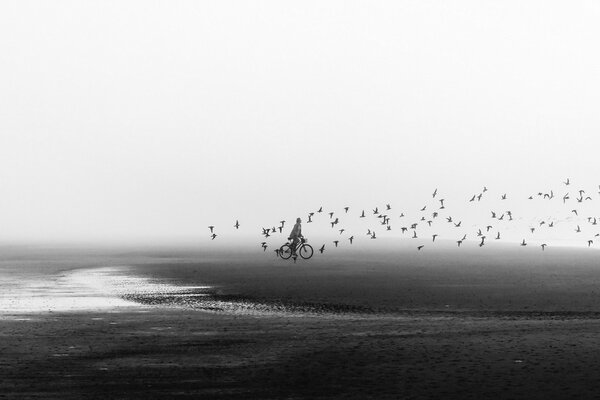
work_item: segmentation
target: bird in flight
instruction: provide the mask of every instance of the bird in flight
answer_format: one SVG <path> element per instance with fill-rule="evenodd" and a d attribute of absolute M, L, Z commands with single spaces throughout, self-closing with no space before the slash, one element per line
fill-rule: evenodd
<path fill-rule="evenodd" d="M 563 182 L 567 187 L 570 183 L 570 179 L 568 177 L 565 182 Z"/>
<path fill-rule="evenodd" d="M 445 208 L 444 203 L 445 199 L 439 199 L 439 200 L 441 204 L 441 205 L 440 209 L 444 209 Z"/>
<path fill-rule="evenodd" d="M 577 229 L 576 227 L 575 232 L 580 233 L 581 231 L 580 227 L 581 226 L 577 225 Z"/>
<path fill-rule="evenodd" d="M 329 213 L 330 219 L 333 217 L 334 213 L 335 212 L 331 212 Z"/>
<path fill-rule="evenodd" d="M 417 238 L 417 236 L 416 231 L 413 231 L 413 237 L 411 238 Z"/>
<path fill-rule="evenodd" d="M 344 207 L 345 213 L 348 213 L 349 207 Z"/>
<path fill-rule="evenodd" d="M 340 234 L 341 235 L 345 230 L 346 229 L 341 229 L 339 230 Z"/>
<path fill-rule="evenodd" d="M 360 214 L 360 218 L 365 218 L 365 212 L 363 209 L 361 216 Z"/>
<path fill-rule="evenodd" d="M 574 209 L 570 211 L 573 212 L 577 217 L 578 215 L 578 213 L 576 209 Z"/>
<path fill-rule="evenodd" d="M 588 240 L 587 243 L 588 243 L 588 247 L 589 247 L 593 244 L 593 240 Z"/>
<path fill-rule="evenodd" d="M 214 231 L 214 226 L 208 226 L 208 228 L 209 228 L 211 233 L 214 233 L 213 229 Z"/>
<path fill-rule="evenodd" d="M 338 245 L 339 241 L 335 240 L 337 241 L 333 241 L 334 244 L 337 249 Z"/>
<path fill-rule="evenodd" d="M 469 201 L 469 202 L 473 202 L 475 200 L 476 196 L 477 195 L 473 195 L 473 196 Z"/>
<path fill-rule="evenodd" d="M 433 193 L 432 196 L 434 199 L 437 193 L 437 188 L 436 188 Z"/>
<path fill-rule="evenodd" d="M 458 223 L 454 223 L 455 228 L 456 227 L 460 227 L 461 226 L 461 222 L 463 221 L 459 221 Z"/>
<path fill-rule="evenodd" d="M 427 206 L 424 206 L 424 207 L 419 210 L 421 211 L 425 211 Z"/>
<path fill-rule="evenodd" d="M 432 236 L 433 240 L 431 241 L 435 242 L 435 240 L 438 235 L 439 234 L 433 234 Z"/>
<path fill-rule="evenodd" d="M 323 244 L 319 250 L 319 252 L 322 254 L 323 253 L 325 248 L 325 244 Z"/>
<path fill-rule="evenodd" d="M 524 238 L 520 245 L 522 246 L 526 246 L 527 244 Z"/>
<path fill-rule="evenodd" d="M 501 200 L 506 200 L 507 196 L 506 193 L 501 196 Z"/>
<path fill-rule="evenodd" d="M 391 205 L 390 204 L 386 204 L 386 210 L 391 210 Z"/>
<path fill-rule="evenodd" d="M 350 242 L 351 245 L 353 242 L 354 236 L 352 236 L 348 238 Z"/>
<path fill-rule="evenodd" d="M 457 243 L 458 247 L 460 247 L 463 241 L 464 240 L 458 240 Z"/>
<path fill-rule="evenodd" d="M 239 228 L 240 225 L 238 220 L 236 220 L 236 222 L 234 226 L 236 229 L 240 229 Z"/>
<path fill-rule="evenodd" d="M 377 206 L 373 211 L 374 216 L 375 215 L 379 213 L 378 208 Z"/>
<path fill-rule="evenodd" d="M 323 207 L 322 206 L 316 211 L 319 213 L 323 212 Z"/>
<path fill-rule="evenodd" d="M 217 235 L 213 233 L 211 236 L 211 240 L 214 240 L 217 236 Z"/>
<path fill-rule="evenodd" d="M 482 236 L 481 238 L 481 242 L 479 243 L 479 247 L 482 247 L 484 244 L 486 237 L 487 236 Z"/>
<path fill-rule="evenodd" d="M 497 232 L 497 236 L 494 238 L 497 240 L 501 239 L 500 238 L 500 232 Z"/>
<path fill-rule="evenodd" d="M 541 244 L 542 250 L 544 251 L 546 246 L 548 245 L 544 243 L 545 244 Z"/>

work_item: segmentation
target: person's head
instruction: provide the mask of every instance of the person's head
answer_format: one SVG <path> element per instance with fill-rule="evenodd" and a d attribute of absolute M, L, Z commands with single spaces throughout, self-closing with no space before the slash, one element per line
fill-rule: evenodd
<path fill-rule="evenodd" d="M 296 220 L 296 223 L 301 223 L 301 219 L 299 216 Z"/>

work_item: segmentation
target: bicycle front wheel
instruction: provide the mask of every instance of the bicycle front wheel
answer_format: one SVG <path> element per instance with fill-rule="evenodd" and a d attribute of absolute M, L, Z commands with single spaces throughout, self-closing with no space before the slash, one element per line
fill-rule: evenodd
<path fill-rule="evenodd" d="M 304 259 L 310 259 L 312 256 L 314 252 L 314 251 L 311 245 L 307 244 L 304 244 L 299 250 L 299 255 Z"/>
<path fill-rule="evenodd" d="M 285 260 L 289 259 L 292 255 L 292 250 L 290 246 L 291 245 L 285 244 L 281 246 L 279 253 L 280 257 Z"/>

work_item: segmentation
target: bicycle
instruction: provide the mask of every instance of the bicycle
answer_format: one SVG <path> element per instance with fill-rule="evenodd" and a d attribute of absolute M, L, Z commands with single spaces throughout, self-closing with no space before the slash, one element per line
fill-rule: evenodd
<path fill-rule="evenodd" d="M 310 259 L 313 255 L 314 251 L 311 245 L 307 244 L 307 240 L 305 238 L 301 238 L 301 240 L 296 249 L 296 253 L 300 255 L 301 258 L 306 259 Z M 292 252 L 291 243 L 289 241 L 280 247 L 279 254 L 282 259 L 286 260 L 293 256 Z"/>

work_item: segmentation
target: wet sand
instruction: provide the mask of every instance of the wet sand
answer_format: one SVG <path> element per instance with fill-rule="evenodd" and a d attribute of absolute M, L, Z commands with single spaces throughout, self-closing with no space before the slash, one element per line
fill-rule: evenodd
<path fill-rule="evenodd" d="M 2 266 L 3 276 L 21 277 L 21 283 L 45 277 L 51 288 L 53 279 L 64 283 L 76 273 L 116 267 L 116 276 L 140 276 L 150 289 L 138 290 L 121 285 L 115 291 L 127 304 L 100 308 L 94 302 L 86 310 L 49 302 L 55 309 L 3 312 L 1 316 L 0 398 L 340 398 L 591 398 L 598 392 L 600 323 L 600 304 L 597 291 L 600 269 L 595 263 L 595 253 L 566 250 L 548 256 L 530 252 L 513 253 L 499 252 L 457 254 L 447 251 L 425 255 L 400 252 L 352 253 L 325 256 L 294 265 L 261 254 L 220 254 L 181 249 L 76 252 L 67 257 L 59 251 L 50 256 L 46 250 L 6 253 Z M 13 297 L 25 286 L 13 281 L 1 287 Z M 95 298 L 109 286 L 90 285 L 88 296 Z M 86 299 L 85 288 L 73 286 L 70 296 Z M 169 289 L 179 285 L 202 288 L 197 291 L 184 290 L 179 294 Z M 40 296 L 49 288 L 37 287 Z"/>

